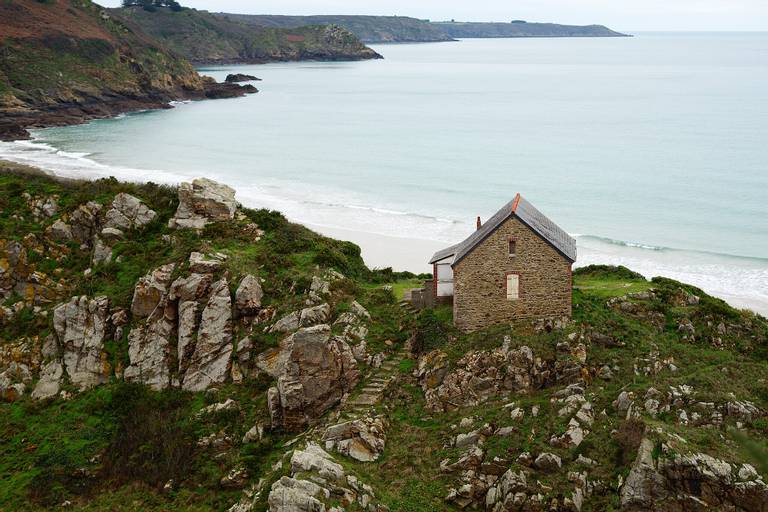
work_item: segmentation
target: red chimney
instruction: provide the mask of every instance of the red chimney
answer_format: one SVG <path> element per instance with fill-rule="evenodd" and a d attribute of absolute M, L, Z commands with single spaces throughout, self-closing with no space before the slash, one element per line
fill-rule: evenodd
<path fill-rule="evenodd" d="M 477 230 L 480 230 L 482 226 L 481 219 L 479 215 L 477 218 L 476 224 L 477 226 Z"/>

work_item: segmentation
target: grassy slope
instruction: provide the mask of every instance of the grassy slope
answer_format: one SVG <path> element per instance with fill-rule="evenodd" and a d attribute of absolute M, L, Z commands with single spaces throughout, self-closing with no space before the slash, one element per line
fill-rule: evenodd
<path fill-rule="evenodd" d="M 453 412 L 435 413 L 426 409 L 423 394 L 415 381 L 408 379 L 390 403 L 388 416 L 393 419 L 383 459 L 374 464 L 350 464 L 359 474 L 383 484 L 377 489 L 393 510 L 416 512 L 450 509 L 443 500 L 450 487 L 457 487 L 458 479 L 437 469 L 443 459 L 456 460 L 461 450 L 446 447 L 446 443 L 461 430 L 453 430 L 462 418 L 476 416 L 475 425 L 515 426 L 517 432 L 506 438 L 493 437 L 484 447 L 487 461 L 496 456 L 514 460 L 522 451 L 558 453 L 567 462 L 581 454 L 600 463 L 590 471 L 590 478 L 615 483 L 619 475 L 626 477 L 637 446 L 617 438 L 612 431 L 626 429 L 626 423 L 614 413 L 611 403 L 622 390 L 637 392 L 641 396 L 651 386 L 666 393 L 669 385 L 689 384 L 695 388 L 698 400 L 720 403 L 737 397 L 754 401 L 764 411 L 768 406 L 768 363 L 767 356 L 768 322 L 749 313 L 741 313 L 691 287 L 662 278 L 651 283 L 620 269 L 585 269 L 575 274 L 574 326 L 565 331 L 536 335 L 523 330 L 501 327 L 469 335 L 454 332 L 450 325 L 450 309 L 444 308 L 422 318 L 422 328 L 434 334 L 430 347 L 445 350 L 453 361 L 470 351 L 498 347 L 504 334 L 511 335 L 515 346 L 529 345 L 538 357 L 555 357 L 555 344 L 566 339 L 566 334 L 586 325 L 600 332 L 606 332 L 627 344 L 622 348 L 591 347 L 587 364 L 594 369 L 606 364 L 622 368 L 610 382 L 596 378 L 586 394 L 594 406 L 596 421 L 593 430 L 577 449 L 554 449 L 547 441 L 552 434 L 564 433 L 569 416 L 561 418 L 555 413 L 560 406 L 549 401 L 561 385 L 524 395 L 510 396 Z M 746 435 L 758 448 L 752 451 L 730 419 L 724 429 L 679 426 L 672 415 L 661 415 L 655 419 L 645 416 L 644 421 L 651 427 L 658 427 L 686 438 L 689 452 L 701 451 L 725 459 L 747 461 L 766 472 L 765 455 L 768 451 L 768 419 L 759 419 L 746 427 Z M 699 331 L 706 330 L 708 321 L 748 322 L 754 329 L 725 341 L 734 349 L 718 349 L 703 341 L 693 344 L 683 341 L 676 329 L 678 318 L 691 317 Z M 666 324 L 660 329 L 639 318 L 606 307 L 606 299 L 655 287 L 659 298 L 653 300 L 650 308 L 663 314 Z M 663 371 L 654 376 L 636 375 L 632 366 L 656 347 L 661 358 L 674 357 L 678 372 Z M 535 474 L 535 479 L 554 489 L 545 495 L 569 494 L 574 486 L 565 480 L 566 469 L 553 475 Z M 588 498 L 583 511 L 619 510 L 618 494 L 612 492 Z M 671 306 L 664 300 L 682 289 L 703 296 L 698 306 Z M 513 401 L 526 412 L 524 420 L 513 422 L 503 405 Z M 533 405 L 541 407 L 537 418 L 529 414 Z M 580 466 L 572 465 L 567 470 L 574 471 Z M 510 467 L 521 469 L 514 461 Z"/>
<path fill-rule="evenodd" d="M 224 386 L 218 394 L 158 393 L 117 382 L 77 396 L 70 401 L 45 405 L 26 400 L 15 404 L 0 404 L 0 510 L 34 510 L 72 500 L 83 510 L 220 510 L 235 501 L 240 492 L 224 491 L 217 484 L 236 460 L 244 463 L 256 479 L 283 452 L 276 448 L 284 439 L 278 434 L 261 445 L 239 446 L 223 460 L 214 460 L 208 452 L 194 448 L 196 439 L 225 428 L 238 440 L 259 418 L 266 419 L 265 394 L 269 381 L 257 380 L 242 386 Z M 111 180 L 67 184 L 12 171 L 23 167 L 0 162 L 0 239 L 20 239 L 30 233 L 40 237 L 53 221 L 33 222 L 22 191 L 37 196 L 58 195 L 62 214 L 91 199 L 106 205 L 119 191 L 137 195 L 159 214 L 157 220 L 119 244 L 114 250 L 123 262 L 98 268 L 90 278 L 82 277 L 90 256 L 72 245 L 64 258 L 54 258 L 48 251 L 32 251 L 30 258 L 38 269 L 57 275 L 70 283 L 68 294 L 107 295 L 114 305 L 129 306 L 135 281 L 149 270 L 172 260 L 184 264 L 191 250 L 226 252 L 231 283 L 237 283 L 247 271 L 264 277 L 265 303 L 283 314 L 303 306 L 302 292 L 308 288 L 317 266 L 336 269 L 353 278 L 334 289 L 333 307 L 340 312 L 355 298 L 365 304 L 376 318 L 369 343 L 380 350 L 387 339 L 403 341 L 406 331 L 400 331 L 401 314 L 391 294 L 382 291 L 380 284 L 398 276 L 385 271 L 369 271 L 363 264 L 357 245 L 329 239 L 286 221 L 278 212 L 245 210 L 246 221 L 211 227 L 199 236 L 189 232 L 171 232 L 177 241 L 171 246 L 160 241 L 177 203 L 174 189 L 162 186 L 126 184 Z M 52 328 L 47 320 L 24 311 L 17 322 L 0 327 L 0 345 L 33 333 L 44 333 Z M 236 398 L 241 405 L 242 414 L 226 414 L 200 421 L 193 415 L 206 404 L 217 402 L 224 396 Z M 127 361 L 126 339 L 107 347 L 114 366 Z M 258 244 L 242 228 L 252 221 L 267 232 Z M 181 488 L 165 496 L 157 492 L 170 477 L 182 482 Z M 263 350 L 278 343 L 276 336 L 264 334 L 254 340 Z M 136 424 L 136 416 L 147 420 Z"/>
<path fill-rule="evenodd" d="M 367 48 L 351 33 L 341 34 L 337 37 L 329 37 L 324 26 L 299 26 L 288 29 L 259 27 L 229 17 L 213 15 L 207 12 L 191 9 L 175 12 L 162 8 L 155 12 L 148 12 L 138 8 L 110 9 L 112 14 L 137 26 L 194 62 L 201 63 L 232 62 L 262 62 L 286 60 L 320 59 L 331 60 L 376 58 L 376 53 Z"/>
<path fill-rule="evenodd" d="M 113 95 L 139 97 L 157 94 L 170 94 L 180 89 L 197 90 L 202 88 L 201 79 L 189 63 L 141 34 L 113 19 L 105 19 L 99 6 L 87 0 L 63 0 L 55 2 L 40 2 L 33 0 L 16 0 L 0 3 L 0 34 L 4 34 L 0 54 L 0 98 L 6 97 L 0 106 L 11 106 L 15 97 L 30 106 L 41 106 L 63 102 L 76 102 Z"/>
<path fill-rule="evenodd" d="M 457 432 L 450 428 L 463 417 L 478 416 L 477 426 L 489 421 L 501 426 L 512 424 L 503 405 L 513 400 L 527 410 L 514 435 L 488 441 L 487 452 L 513 458 L 523 450 L 553 450 L 569 461 L 581 453 L 601 463 L 591 474 L 610 482 L 627 473 L 633 451 L 610 433 L 623 425 L 610 406 L 621 389 L 642 392 L 651 385 L 663 391 L 670 385 L 694 385 L 699 400 L 730 400 L 729 393 L 768 409 L 768 330 L 764 319 L 735 310 L 696 289 L 663 279 L 650 283 L 623 269 L 586 269 L 575 273 L 574 325 L 563 331 L 535 335 L 528 327 L 499 327 L 467 336 L 452 330 L 449 307 L 424 313 L 417 319 L 406 316 L 381 284 L 399 276 L 365 269 L 355 245 L 328 239 L 288 222 L 275 212 L 245 210 L 247 220 L 210 228 L 200 235 L 179 232 L 174 246 L 159 242 L 177 202 L 173 190 L 162 186 L 126 184 L 110 180 L 68 185 L 29 175 L 0 174 L 0 238 L 22 239 L 27 233 L 41 234 L 52 221 L 33 222 L 21 194 L 58 195 L 64 212 L 90 199 L 106 204 L 120 190 L 136 195 L 159 213 L 157 220 L 116 247 L 124 262 L 98 270 L 91 278 L 82 277 L 89 258 L 75 247 L 62 261 L 44 251 L 31 257 L 40 270 L 51 272 L 57 267 L 72 287 L 69 293 L 106 294 L 115 304 L 128 305 L 135 280 L 157 265 L 171 261 L 183 262 L 191 249 L 226 252 L 232 284 L 248 271 L 265 278 L 265 302 L 282 313 L 299 307 L 316 265 L 335 268 L 352 278 L 334 289 L 332 305 L 339 312 L 355 297 L 373 313 L 369 345 L 373 351 L 385 349 L 384 340 L 394 340 L 396 349 L 408 338 L 410 325 L 420 329 L 428 349 L 442 349 L 455 361 L 469 350 L 497 348 L 505 334 L 512 335 L 514 344 L 531 346 L 539 357 L 560 357 L 554 346 L 582 326 L 610 334 L 627 345 L 620 348 L 590 347 L 588 363 L 592 369 L 606 364 L 621 367 L 612 381 L 594 380 L 587 393 L 597 412 L 607 409 L 578 450 L 551 449 L 546 440 L 564 429 L 567 418 L 558 418 L 549 399 L 559 386 L 447 413 L 426 411 L 422 392 L 410 375 L 414 361 L 402 364 L 402 384 L 381 408 L 390 418 L 386 453 L 376 464 L 345 463 L 374 486 L 377 496 L 394 511 L 425 511 L 451 509 L 442 501 L 455 479 L 438 471 L 440 461 L 457 453 L 444 445 Z M 116 381 L 68 400 L 42 404 L 26 399 L 13 404 L 0 404 L 0 510 L 39 510 L 71 499 L 77 510 L 224 510 L 241 494 L 220 488 L 219 479 L 238 462 L 246 465 L 254 482 L 261 476 L 276 478 L 267 468 L 284 453 L 285 436 L 274 432 L 261 443 L 242 446 L 238 440 L 259 419 L 267 418 L 263 395 L 269 381 L 256 380 L 240 386 L 228 385 L 213 393 L 152 392 Z M 732 430 L 683 427 L 670 416 L 644 420 L 687 438 L 690 448 L 722 457 L 760 462 L 734 438 Z M 645 312 L 659 312 L 662 323 L 656 326 L 646 318 L 606 306 L 608 298 L 655 287 L 656 299 L 637 302 Z M 655 345 L 662 358 L 673 357 L 680 371 L 647 376 L 634 374 L 635 360 L 646 357 Z M 197 438 L 226 428 L 236 442 L 221 460 L 195 445 Z M 48 321 L 29 316 L 28 321 L 0 328 L 0 344 L 51 328 Z M 194 414 L 204 406 L 230 397 L 240 402 L 241 411 L 197 420 Z M 616 509 L 617 497 L 610 493 L 588 499 L 585 511 Z M 700 337 L 696 343 L 684 342 L 676 328 L 680 318 L 691 318 Z M 708 343 L 720 321 L 741 326 L 725 337 L 723 350 Z M 746 434 L 764 446 L 768 431 L 768 421 L 762 418 L 746 426 Z M 564 473 L 535 476 L 557 493 L 570 490 Z M 682 290 L 703 297 L 697 306 L 677 305 L 674 299 Z M 261 242 L 254 242 L 243 226 L 254 221 L 267 233 Z M 114 363 L 126 360 L 125 340 L 110 347 Z M 274 345 L 278 338 L 262 334 L 255 341 L 263 348 Z M 160 490 L 169 477 L 177 482 L 173 491 L 165 493 Z M 536 419 L 528 413 L 534 403 L 542 408 Z M 394 283 L 396 290 L 413 283 L 412 278 Z"/>

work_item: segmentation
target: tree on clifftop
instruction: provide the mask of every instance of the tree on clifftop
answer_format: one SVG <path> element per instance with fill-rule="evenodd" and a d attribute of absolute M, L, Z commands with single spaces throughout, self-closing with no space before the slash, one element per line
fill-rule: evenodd
<path fill-rule="evenodd" d="M 122 0 L 122 7 L 131 7 L 138 6 L 150 12 L 154 12 L 159 7 L 166 7 L 176 12 L 180 11 L 184 8 L 177 1 L 173 0 Z"/>

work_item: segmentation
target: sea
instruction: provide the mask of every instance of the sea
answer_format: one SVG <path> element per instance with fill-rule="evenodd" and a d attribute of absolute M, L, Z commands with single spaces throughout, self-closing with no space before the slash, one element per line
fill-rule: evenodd
<path fill-rule="evenodd" d="M 768 315 L 768 33 L 639 33 L 630 38 L 538 39 L 470 39 L 447 43 L 376 45 L 384 61 L 285 63 L 201 68 L 201 72 L 221 80 L 231 72 L 255 74 L 260 93 L 237 99 L 178 103 L 170 110 L 141 112 L 69 127 L 36 130 L 32 141 L 0 143 L 0 157 L 41 167 L 66 176 L 174 183 L 204 175 L 235 187 L 243 204 L 280 210 L 292 220 L 314 226 L 347 230 L 362 246 L 371 235 L 432 242 L 437 247 L 458 242 L 474 230 L 476 217 L 487 218 L 519 192 L 578 240 L 578 264 L 623 264 L 649 277 L 663 275 L 691 283 L 734 304 Z M 429 253 L 400 258 L 405 242 L 381 244 L 376 266 L 390 255 L 398 270 L 425 271 Z"/>

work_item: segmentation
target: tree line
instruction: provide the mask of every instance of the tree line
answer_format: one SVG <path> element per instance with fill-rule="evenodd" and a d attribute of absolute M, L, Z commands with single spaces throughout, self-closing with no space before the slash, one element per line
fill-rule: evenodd
<path fill-rule="evenodd" d="M 144 10 L 152 12 L 156 11 L 158 7 L 165 7 L 177 12 L 182 10 L 183 8 L 180 3 L 174 0 L 122 0 L 122 7 L 136 7 L 134 6 L 142 7 Z"/>

